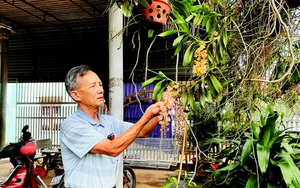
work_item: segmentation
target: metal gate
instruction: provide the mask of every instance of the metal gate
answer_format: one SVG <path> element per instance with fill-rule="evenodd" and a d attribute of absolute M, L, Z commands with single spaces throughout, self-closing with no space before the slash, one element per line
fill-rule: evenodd
<path fill-rule="evenodd" d="M 21 130 L 24 125 L 28 125 L 33 137 L 37 140 L 42 139 L 51 139 L 53 146 L 59 146 L 59 133 L 61 122 L 75 111 L 77 107 L 77 105 L 66 92 L 65 87 L 63 82 L 36 82 L 34 83 L 17 83 L 16 116 L 16 129 L 17 137 L 19 138 L 21 134 Z"/>

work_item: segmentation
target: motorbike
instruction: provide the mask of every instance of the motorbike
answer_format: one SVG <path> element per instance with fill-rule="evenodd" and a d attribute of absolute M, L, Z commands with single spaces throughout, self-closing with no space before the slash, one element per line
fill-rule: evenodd
<path fill-rule="evenodd" d="M 135 188 L 136 186 L 136 177 L 135 173 L 131 167 L 130 168 L 129 162 L 128 162 L 125 160 L 123 160 L 123 187 L 126 188 Z"/>
<path fill-rule="evenodd" d="M 52 187 L 53 188 L 65 188 L 64 183 L 64 168 L 62 160 L 61 155 L 58 155 L 58 157 L 52 158 L 49 165 L 54 171 L 54 173 L 56 176 L 51 180 L 50 184 Z"/>
<path fill-rule="evenodd" d="M 31 136 L 31 134 L 28 130 L 28 125 L 25 125 L 22 130 L 22 135 L 18 142 L 12 143 L 4 147 L 0 153 L 0 160 L 8 157 L 10 162 L 14 167 L 9 176 L 4 181 L 0 183 L 0 188 L 49 188 L 42 179 L 39 174 L 40 173 L 34 166 L 36 150 L 35 140 Z M 47 166 L 54 170 L 55 176 L 51 179 L 50 185 L 53 188 L 64 188 L 64 169 L 62 159 L 60 154 L 58 157 L 52 158 Z M 135 188 L 136 184 L 136 177 L 134 171 L 125 160 L 123 163 L 124 166 L 123 171 L 123 186 L 129 188 Z"/>
<path fill-rule="evenodd" d="M 22 135 L 18 142 L 11 143 L 3 148 L 0 154 L 0 160 L 5 158 L 9 158 L 9 160 L 14 167 L 8 177 L 4 181 L 0 183 L 0 188 L 49 188 L 43 181 L 39 175 L 39 172 L 35 169 L 34 164 L 34 157 L 36 153 L 36 146 L 34 140 L 31 136 L 31 134 L 28 130 L 28 125 L 25 125 L 22 129 Z"/>

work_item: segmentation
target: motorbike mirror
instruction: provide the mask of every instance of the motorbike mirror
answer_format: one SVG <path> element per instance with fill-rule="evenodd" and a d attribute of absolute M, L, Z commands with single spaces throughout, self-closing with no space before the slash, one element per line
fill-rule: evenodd
<path fill-rule="evenodd" d="M 23 141 L 28 141 L 31 137 L 31 133 L 29 132 L 24 132 L 23 135 Z"/>
<path fill-rule="evenodd" d="M 25 125 L 22 129 L 22 133 L 24 133 L 28 130 L 29 126 L 27 125 Z"/>

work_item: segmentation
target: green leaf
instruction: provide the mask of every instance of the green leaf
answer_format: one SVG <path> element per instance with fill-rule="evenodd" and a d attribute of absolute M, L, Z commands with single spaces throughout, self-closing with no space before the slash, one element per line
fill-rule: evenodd
<path fill-rule="evenodd" d="M 131 15 L 131 10 L 130 12 L 131 6 L 130 8 L 131 5 L 127 2 L 129 1 L 124 1 L 124 2 L 121 7 L 121 9 L 123 13 L 124 16 L 126 17 L 130 17 Z"/>
<path fill-rule="evenodd" d="M 252 130 L 255 137 L 255 138 L 259 140 L 260 138 L 260 124 L 257 122 L 252 122 L 251 126 L 252 124 Z"/>
<path fill-rule="evenodd" d="M 290 144 L 286 143 L 287 142 L 283 142 L 282 141 L 281 146 L 285 148 L 288 154 L 293 154 L 294 152 L 294 151 Z"/>
<path fill-rule="evenodd" d="M 218 171 L 230 171 L 234 169 L 241 164 L 239 163 L 241 162 L 235 162 L 233 163 L 228 165 L 222 168 L 215 170 Z"/>
<path fill-rule="evenodd" d="M 210 63 L 213 63 L 214 62 L 214 58 L 212 53 L 210 52 L 208 52 L 208 56 L 207 56 Z"/>
<path fill-rule="evenodd" d="M 266 121 L 265 117 L 261 115 L 260 118 L 262 125 L 265 126 L 266 122 Z"/>
<path fill-rule="evenodd" d="M 221 34 L 223 45 L 224 43 L 225 48 L 227 48 L 228 40 L 228 36 L 227 32 L 224 27 L 221 29 Z"/>
<path fill-rule="evenodd" d="M 242 150 L 241 157 L 241 163 L 242 165 L 246 162 L 250 155 L 251 154 L 254 142 L 252 139 L 248 139 L 244 145 Z"/>
<path fill-rule="evenodd" d="M 246 184 L 245 188 L 257 188 L 258 186 L 257 181 L 257 177 L 255 175 L 251 175 L 248 180 Z"/>
<path fill-rule="evenodd" d="M 271 135 L 270 133 L 271 129 L 271 127 L 267 127 L 264 133 L 263 132 L 262 142 L 264 146 L 267 146 L 269 143 Z"/>
<path fill-rule="evenodd" d="M 257 158 L 260 169 L 263 175 L 266 171 L 269 163 L 270 157 L 270 148 L 268 146 L 262 145 L 258 143 L 256 145 L 257 154 Z"/>
<path fill-rule="evenodd" d="M 210 16 L 208 13 L 207 15 L 205 15 L 202 21 L 202 28 L 204 28 L 205 27 Z"/>
<path fill-rule="evenodd" d="M 153 83 L 157 78 L 157 76 L 155 77 L 153 77 L 149 79 L 142 83 L 141 87 L 144 88 L 149 85 Z"/>
<path fill-rule="evenodd" d="M 222 93 L 218 93 L 216 97 L 216 102 L 220 102 L 221 101 L 223 96 Z"/>
<path fill-rule="evenodd" d="M 182 30 L 186 32 L 190 32 L 189 31 L 188 23 L 186 23 L 183 17 L 174 9 L 172 9 L 172 13 L 173 15 L 177 20 L 172 21 L 176 23 L 177 23 L 178 27 Z"/>
<path fill-rule="evenodd" d="M 196 15 L 194 19 L 193 18 L 193 22 L 192 26 L 194 27 L 200 25 L 201 22 L 203 17 L 200 15 Z"/>
<path fill-rule="evenodd" d="M 175 177 L 168 177 L 168 180 L 172 183 L 177 183 L 177 178 Z"/>
<path fill-rule="evenodd" d="M 172 45 L 175 46 L 180 43 L 184 36 L 185 35 L 181 35 L 179 36 L 174 40 Z"/>
<path fill-rule="evenodd" d="M 206 22 L 206 26 L 205 24 L 206 28 L 206 31 L 208 34 L 211 28 L 212 25 L 213 27 L 212 20 L 214 18 L 209 18 Z"/>
<path fill-rule="evenodd" d="M 177 33 L 183 32 L 185 31 L 177 30 L 168 30 L 159 34 L 158 35 L 158 36 L 163 37 L 171 35 Z"/>
<path fill-rule="evenodd" d="M 158 75 L 149 79 L 142 83 L 141 87 L 143 88 L 151 84 L 155 81 L 159 81 L 163 79 L 166 79 L 167 78 L 163 72 L 159 71 Z"/>
<path fill-rule="evenodd" d="M 154 30 L 150 29 L 148 31 L 148 38 L 152 38 L 154 33 Z"/>
<path fill-rule="evenodd" d="M 212 96 L 210 90 L 206 90 L 206 97 L 208 101 L 212 103 L 213 101 Z"/>
<path fill-rule="evenodd" d="M 297 188 L 300 187 L 300 172 L 290 155 L 285 152 L 282 150 L 277 154 L 282 157 L 282 160 L 278 161 L 271 160 L 271 163 L 274 165 L 279 166 L 284 180 L 288 187 L 293 187 Z"/>
<path fill-rule="evenodd" d="M 181 50 L 183 46 L 188 39 L 190 37 L 186 36 L 185 38 L 181 40 L 181 41 L 178 45 L 175 50 L 174 55 L 177 55 Z"/>
<path fill-rule="evenodd" d="M 170 188 L 175 184 L 173 183 L 169 183 L 167 184 L 166 184 L 162 187 L 165 188 Z"/>
<path fill-rule="evenodd" d="M 162 72 L 160 70 L 157 76 L 157 80 L 161 80 L 162 79 L 167 78 L 165 74 Z"/>
<path fill-rule="evenodd" d="M 189 8 L 191 12 L 197 12 L 197 11 L 202 9 L 202 6 L 200 5 L 193 5 L 195 6 L 190 6 L 190 8 Z"/>
<path fill-rule="evenodd" d="M 267 182 L 267 187 L 265 188 L 277 188 L 276 183 L 272 182 Z"/>
<path fill-rule="evenodd" d="M 155 100 L 157 99 L 157 96 L 159 92 L 160 92 L 163 87 L 163 85 L 162 85 L 164 80 L 161 80 L 161 81 L 157 83 L 154 87 L 152 95 L 152 99 Z"/>
<path fill-rule="evenodd" d="M 190 14 L 190 12 L 186 5 L 179 1 L 173 0 L 169 0 L 172 5 L 172 9 L 176 9 L 180 15 L 181 14 L 184 18 L 187 18 Z"/>
<path fill-rule="evenodd" d="M 147 1 L 145 0 L 139 0 L 139 2 L 142 6 L 147 7 L 149 5 Z"/>
<path fill-rule="evenodd" d="M 210 24 L 209 33 L 213 34 L 210 36 L 215 36 L 213 35 L 216 30 L 217 30 L 218 24 L 216 23 L 215 22 L 213 17 L 211 20 L 210 18 Z"/>
<path fill-rule="evenodd" d="M 279 137 L 279 134 L 275 135 L 273 135 L 270 140 L 268 144 L 269 147 L 271 148 L 275 142 L 276 142 Z"/>
<path fill-rule="evenodd" d="M 190 22 L 195 16 L 198 16 L 196 14 L 192 14 L 188 16 L 185 20 L 186 22 Z"/>
<path fill-rule="evenodd" d="M 180 1 L 190 10 L 191 5 L 192 5 L 196 2 L 193 0 L 178 0 Z"/>
<path fill-rule="evenodd" d="M 181 100 L 183 104 L 183 106 L 186 106 L 188 101 L 188 98 L 187 93 L 185 88 L 184 88 L 182 93 L 181 96 Z"/>
<path fill-rule="evenodd" d="M 274 113 L 272 110 L 272 113 L 270 113 L 267 119 L 266 126 L 269 127 L 270 127 L 270 135 L 273 136 L 274 132 L 275 134 L 276 126 L 276 122 L 279 116 L 279 114 L 275 111 Z"/>
<path fill-rule="evenodd" d="M 217 78 L 212 74 L 210 74 L 210 78 L 213 85 L 215 89 L 218 93 L 222 93 L 223 89 L 223 87 Z"/>
<path fill-rule="evenodd" d="M 217 43 L 220 45 L 218 45 L 219 49 L 220 57 L 223 59 L 224 54 L 226 54 L 226 49 L 224 47 L 222 42 L 221 41 Z"/>
<path fill-rule="evenodd" d="M 203 92 L 200 92 L 199 95 L 199 100 L 202 107 L 205 108 L 206 104 L 206 98 Z"/>
<path fill-rule="evenodd" d="M 210 79 L 205 79 L 206 83 L 208 87 L 207 89 L 211 92 L 212 96 L 216 97 L 217 96 L 217 92 L 215 88 L 211 82 Z"/>
<path fill-rule="evenodd" d="M 157 101 L 161 101 L 164 91 L 165 93 L 165 88 L 166 87 L 162 87 L 158 94 L 157 95 L 156 99 Z M 165 81 L 163 84 L 163 86 L 166 84 L 166 83 Z"/>
<path fill-rule="evenodd" d="M 189 45 L 185 52 L 183 62 L 183 66 L 187 66 L 193 63 L 193 57 L 194 53 L 193 48 L 193 43 Z"/>
<path fill-rule="evenodd" d="M 196 105 L 193 92 L 191 88 L 188 94 L 188 103 L 189 103 L 191 108 L 193 109 L 191 110 L 195 110 L 197 105 Z"/>

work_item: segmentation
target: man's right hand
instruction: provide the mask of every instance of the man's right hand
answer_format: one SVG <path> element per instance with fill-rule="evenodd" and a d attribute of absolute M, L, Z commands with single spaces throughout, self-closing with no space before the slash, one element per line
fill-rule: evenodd
<path fill-rule="evenodd" d="M 162 102 L 159 102 L 155 103 L 149 106 L 146 110 L 144 115 L 151 119 L 152 118 L 158 115 L 159 115 L 160 111 L 161 113 L 161 108 L 163 104 Z"/>

